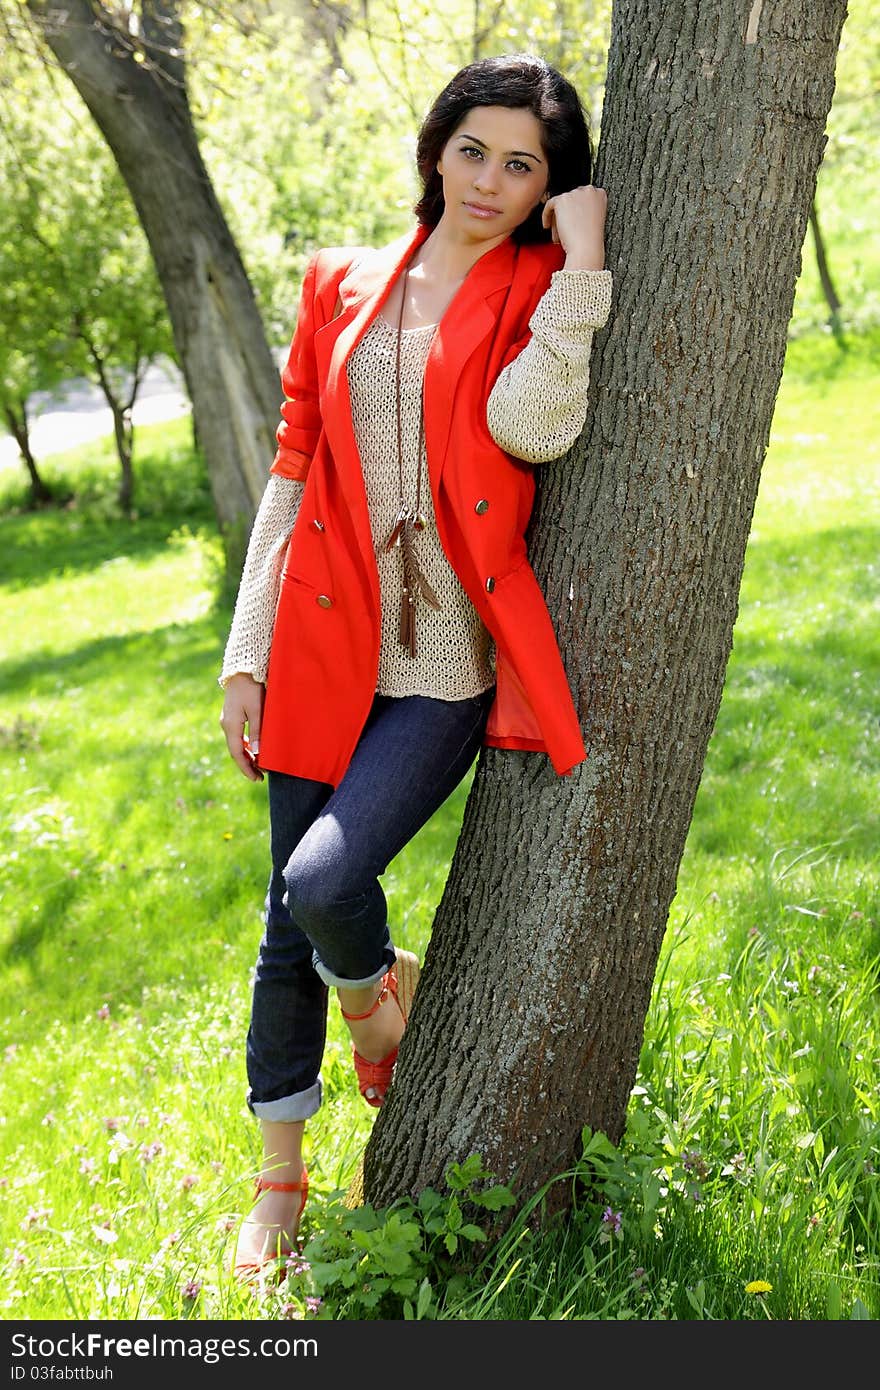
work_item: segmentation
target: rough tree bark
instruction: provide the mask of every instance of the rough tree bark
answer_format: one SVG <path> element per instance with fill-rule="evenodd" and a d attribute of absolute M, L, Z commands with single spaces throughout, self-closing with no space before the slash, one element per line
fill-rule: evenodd
<path fill-rule="evenodd" d="M 730 655 L 748 535 L 783 365 L 802 248 L 822 153 L 846 0 L 729 3 L 679 0 L 661 6 L 618 0 L 613 9 L 596 183 L 608 189 L 607 261 L 616 278 L 611 318 L 594 342 L 589 415 L 583 436 L 568 457 L 543 469 L 530 532 L 530 557 L 547 597 L 582 721 L 589 757 L 569 778 L 558 779 L 545 757 L 482 748 L 391 1091 L 373 1126 L 364 1161 L 364 1193 L 376 1206 L 442 1183 L 446 1166 L 473 1153 L 524 1199 L 579 1158 L 585 1124 L 618 1142 L 623 1135 L 660 949 Z M 569 1184 L 554 1184 L 549 1210 L 569 1205 Z"/>
<path fill-rule="evenodd" d="M 141 5 L 139 35 L 123 27 L 127 17 L 123 10 L 112 13 L 96 0 L 26 0 L 50 49 L 81 95 L 111 149 L 132 196 L 151 249 L 168 308 L 178 356 L 192 405 L 195 431 L 205 455 L 218 522 L 223 535 L 230 574 L 237 579 L 249 529 L 268 475 L 281 399 L 279 377 L 246 271 L 202 160 L 187 98 L 181 28 L 176 0 L 152 0 Z"/>

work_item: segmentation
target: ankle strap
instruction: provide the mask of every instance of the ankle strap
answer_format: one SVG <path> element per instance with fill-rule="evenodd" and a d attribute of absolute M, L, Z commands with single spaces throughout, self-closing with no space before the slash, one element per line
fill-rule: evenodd
<path fill-rule="evenodd" d="M 363 1013 L 356 1014 L 348 1013 L 339 1006 L 343 1018 L 348 1021 L 359 1021 L 364 1020 L 374 1015 L 387 998 L 389 992 L 391 972 L 389 972 L 382 978 L 382 988 L 376 1000 L 370 1009 Z"/>
<path fill-rule="evenodd" d="M 255 1181 L 255 1185 L 258 1192 L 266 1190 L 289 1192 L 306 1191 L 308 1187 L 308 1176 L 306 1165 L 303 1163 L 301 1181 L 293 1183 L 281 1182 L 268 1179 L 262 1175 L 258 1175 Z"/>

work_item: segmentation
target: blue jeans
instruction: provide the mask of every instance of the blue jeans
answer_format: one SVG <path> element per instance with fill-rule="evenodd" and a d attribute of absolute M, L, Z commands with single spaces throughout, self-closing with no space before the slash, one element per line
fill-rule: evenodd
<path fill-rule="evenodd" d="M 326 1039 L 328 987 L 363 987 L 380 980 L 396 959 L 388 924 L 386 898 L 378 878 L 463 779 L 480 748 L 495 686 L 479 696 L 450 701 L 424 696 L 395 697 L 376 695 L 350 763 L 338 786 L 277 772 L 267 772 L 272 868 L 265 904 L 264 929 L 256 965 L 246 1051 L 248 1109 L 260 1119 L 285 1122 L 309 1119 L 322 1103 L 320 1068 Z"/>

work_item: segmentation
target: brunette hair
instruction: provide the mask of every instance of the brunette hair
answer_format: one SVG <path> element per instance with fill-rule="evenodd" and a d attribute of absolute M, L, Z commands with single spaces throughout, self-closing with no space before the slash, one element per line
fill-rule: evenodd
<path fill-rule="evenodd" d="M 552 196 L 592 181 L 593 156 L 588 122 L 580 98 L 572 83 L 544 60 L 527 52 L 480 59 L 460 69 L 435 100 L 419 130 L 416 151 L 417 170 L 422 183 L 422 193 L 413 210 L 422 225 L 437 226 L 445 208 L 441 177 L 436 168 L 444 147 L 471 108 L 482 105 L 529 109 L 542 126 L 542 142 L 549 166 L 548 193 Z M 540 204 L 513 232 L 513 240 L 520 242 L 549 241 L 552 233 L 542 225 Z"/>

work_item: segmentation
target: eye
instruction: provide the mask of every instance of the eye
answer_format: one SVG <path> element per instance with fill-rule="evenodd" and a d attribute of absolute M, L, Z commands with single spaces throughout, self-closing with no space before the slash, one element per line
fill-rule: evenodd
<path fill-rule="evenodd" d="M 531 166 L 522 160 L 515 159 L 510 161 L 509 166 L 515 173 L 527 173 L 531 172 Z"/>
<path fill-rule="evenodd" d="M 482 152 L 477 148 L 468 146 L 466 147 L 460 147 L 461 152 L 468 157 L 475 156 L 478 158 L 482 158 Z"/>

